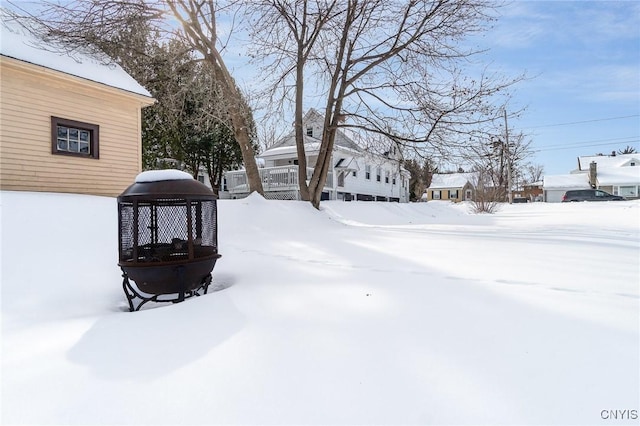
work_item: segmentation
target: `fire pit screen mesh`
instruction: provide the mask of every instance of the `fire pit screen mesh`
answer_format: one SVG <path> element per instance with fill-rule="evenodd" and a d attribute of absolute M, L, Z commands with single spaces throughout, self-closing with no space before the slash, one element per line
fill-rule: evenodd
<path fill-rule="evenodd" d="M 216 225 L 216 211 L 215 200 L 203 201 L 192 201 L 188 203 L 184 200 L 159 200 L 152 202 L 139 202 L 137 206 L 137 222 L 133 203 L 121 203 L 120 208 L 121 227 L 120 250 L 120 261 L 144 263 L 153 262 L 168 262 L 186 259 L 195 259 L 213 255 L 217 253 L 216 239 L 217 232 Z"/>

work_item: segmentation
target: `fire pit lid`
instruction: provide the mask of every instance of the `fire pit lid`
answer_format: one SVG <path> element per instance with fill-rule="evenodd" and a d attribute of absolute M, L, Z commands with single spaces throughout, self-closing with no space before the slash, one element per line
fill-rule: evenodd
<path fill-rule="evenodd" d="M 154 170 L 142 172 L 136 177 L 135 182 L 126 189 L 118 198 L 120 201 L 129 201 L 136 199 L 193 198 L 200 199 L 214 199 L 218 197 L 207 186 L 196 180 L 188 173 L 178 170 L 169 169 L 171 170 Z"/>

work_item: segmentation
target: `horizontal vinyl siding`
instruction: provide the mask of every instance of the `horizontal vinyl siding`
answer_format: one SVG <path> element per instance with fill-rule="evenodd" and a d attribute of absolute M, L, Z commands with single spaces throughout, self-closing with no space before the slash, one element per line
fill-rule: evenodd
<path fill-rule="evenodd" d="M 371 176 L 369 180 L 365 179 L 366 174 L 365 167 L 365 162 L 362 158 L 354 161 L 349 166 L 357 169 L 357 176 L 353 177 L 351 172 L 345 177 L 344 186 L 335 188 L 340 192 L 356 194 L 365 194 L 389 197 L 399 197 L 402 190 L 402 185 L 401 176 L 397 170 L 397 164 L 390 163 L 386 162 L 383 164 L 371 162 Z M 376 181 L 376 173 L 379 166 L 381 167 L 381 182 Z M 390 171 L 389 184 L 385 183 L 385 171 Z M 391 184 L 394 172 L 396 175 L 396 185 Z M 341 158 L 340 154 L 334 154 L 334 158 Z M 335 177 L 337 183 L 338 171 Z"/>
<path fill-rule="evenodd" d="M 117 93 L 113 93 L 101 86 L 61 78 L 54 73 L 31 72 L 23 67 L 14 67 L 2 61 L 0 116 L 0 173 L 2 189 L 37 191 L 82 193 L 112 196 L 118 195 L 133 181 L 141 166 L 140 125 L 140 100 Z M 57 155 L 51 154 L 51 116 L 99 125 L 99 159 Z"/>

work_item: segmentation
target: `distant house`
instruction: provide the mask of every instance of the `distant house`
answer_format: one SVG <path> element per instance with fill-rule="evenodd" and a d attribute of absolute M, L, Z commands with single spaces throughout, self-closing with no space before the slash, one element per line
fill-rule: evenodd
<path fill-rule="evenodd" d="M 537 181 L 523 184 L 523 188 L 521 196 L 532 202 L 535 201 L 543 201 L 543 188 L 544 182 L 541 180 Z"/>
<path fill-rule="evenodd" d="M 621 154 L 619 155 L 610 155 L 584 156 L 578 157 L 578 168 L 569 174 L 563 175 L 545 176 L 543 188 L 544 192 L 544 200 L 548 202 L 560 202 L 565 192 L 571 189 L 585 189 L 594 188 L 603 190 L 616 195 L 620 195 L 630 199 L 640 198 L 640 154 Z"/>
<path fill-rule="evenodd" d="M 586 173 L 591 187 L 603 190 L 613 194 L 623 196 L 627 198 L 640 198 L 640 153 L 629 154 L 588 156 L 578 157 L 578 170 L 573 173 Z"/>
<path fill-rule="evenodd" d="M 355 141 L 357 136 L 344 131 L 338 129 L 331 159 L 332 166 L 329 170 L 322 196 L 322 200 L 348 200 L 409 202 L 409 173 L 402 165 L 402 156 L 397 146 L 390 141 L 385 153 L 380 155 L 369 152 Z M 263 165 L 259 170 L 266 198 L 279 199 L 299 199 L 298 174 L 298 162 L 294 130 L 260 155 L 260 161 Z M 312 108 L 304 115 L 303 124 L 305 130 L 304 143 L 308 167 L 306 172 L 307 180 L 311 177 L 318 155 L 323 131 L 324 117 Z M 231 197 L 241 198 L 249 194 L 245 171 L 232 171 L 225 173 L 226 187 Z"/>
<path fill-rule="evenodd" d="M 141 108 L 154 103 L 152 96 L 120 67 L 113 64 L 107 65 L 94 57 L 78 53 L 66 54 L 61 47 L 46 44 L 0 13 L 1 21 L 0 69 L 0 189 L 15 190 L 78 193 L 111 196 L 118 195 L 132 182 L 141 169 L 142 160 L 141 143 Z"/>
<path fill-rule="evenodd" d="M 473 183 L 477 177 L 472 173 L 452 173 L 450 174 L 433 174 L 431 183 L 427 190 L 427 200 L 449 200 L 455 202 L 474 200 L 475 187 Z"/>

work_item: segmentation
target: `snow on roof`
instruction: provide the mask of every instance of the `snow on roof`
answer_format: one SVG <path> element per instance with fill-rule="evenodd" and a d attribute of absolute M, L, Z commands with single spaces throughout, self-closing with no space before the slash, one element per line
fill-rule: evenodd
<path fill-rule="evenodd" d="M 15 21 L 10 20 L 6 13 L 0 8 L 0 55 L 12 58 L 82 78 L 144 96 L 151 97 L 151 94 L 118 65 L 109 60 L 106 54 L 102 59 L 92 55 L 75 52 L 65 54 L 62 46 L 57 46 L 39 39 Z"/>
<path fill-rule="evenodd" d="M 461 188 L 465 186 L 469 182 L 473 182 L 476 176 L 472 173 L 452 173 L 450 174 L 434 174 L 432 177 L 431 185 L 428 187 L 432 189 L 445 188 Z"/>
<path fill-rule="evenodd" d="M 599 185 L 623 185 L 625 184 L 640 185 L 640 164 L 639 166 L 623 167 L 616 167 L 602 168 L 597 171 L 597 180 Z"/>
<path fill-rule="evenodd" d="M 287 145 L 285 146 L 279 146 L 265 150 L 260 156 L 264 158 L 265 157 L 275 156 L 280 155 L 288 155 L 292 154 L 297 155 L 297 147 L 294 145 Z M 320 147 L 320 143 L 318 142 L 305 143 L 305 151 L 307 154 L 312 153 L 317 153 Z"/>
<path fill-rule="evenodd" d="M 173 180 L 193 180 L 193 176 L 186 172 L 180 170 L 172 169 L 168 169 L 164 170 L 155 170 L 145 171 L 137 175 L 135 179 L 135 183 L 142 183 L 162 181 Z"/>
<path fill-rule="evenodd" d="M 633 160 L 640 163 L 640 155 L 636 153 L 631 154 L 620 154 L 613 156 L 598 155 L 596 156 L 584 156 L 578 157 L 579 170 L 589 170 L 589 166 L 591 162 L 596 162 L 598 169 L 606 167 L 621 167 L 626 165 Z"/>
<path fill-rule="evenodd" d="M 579 173 L 576 174 L 550 175 L 544 176 L 543 183 L 544 181 L 543 188 L 546 189 L 562 189 L 571 188 L 586 189 L 590 188 L 589 182 L 587 173 Z"/>

